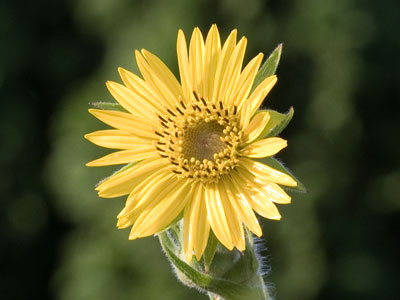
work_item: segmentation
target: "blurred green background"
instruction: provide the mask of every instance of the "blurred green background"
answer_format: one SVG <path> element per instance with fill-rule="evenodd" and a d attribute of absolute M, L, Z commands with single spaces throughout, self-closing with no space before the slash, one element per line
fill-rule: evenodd
<path fill-rule="evenodd" d="M 289 140 L 289 147 L 278 155 L 308 187 L 309 194 L 293 194 L 293 204 L 279 207 L 283 217 L 281 222 L 262 220 L 267 259 L 272 269 L 266 280 L 274 285 L 273 292 L 277 300 L 353 299 L 398 299 L 400 206 L 399 188 L 400 178 L 399 158 L 400 44 L 400 2 L 395 0 L 370 1 L 352 0 L 290 0 L 286 1 L 236 0 L 203 1 L 169 0 L 62 0 L 10 1 L 0 2 L 0 154 L 0 244 L 1 270 L 0 299 L 108 300 L 113 299 L 207 299 L 204 295 L 179 284 L 172 273 L 155 237 L 128 242 L 128 231 L 116 230 L 116 215 L 123 206 L 124 199 L 100 199 L 93 190 L 94 184 L 116 168 L 85 168 L 84 163 L 108 152 L 83 140 L 83 134 L 105 127 L 87 113 L 88 102 L 111 99 L 104 85 L 105 80 L 119 80 L 116 67 L 121 66 L 137 72 L 133 49 L 146 48 L 159 56 L 177 73 L 175 44 L 178 29 L 182 28 L 188 37 L 196 25 L 206 32 L 212 23 L 217 23 L 223 40 L 234 27 L 249 40 L 246 61 L 260 52 L 270 53 L 278 43 L 284 42 L 283 56 L 277 73 L 280 80 L 263 105 L 284 112 L 294 105 L 295 117 L 282 136 Z"/>

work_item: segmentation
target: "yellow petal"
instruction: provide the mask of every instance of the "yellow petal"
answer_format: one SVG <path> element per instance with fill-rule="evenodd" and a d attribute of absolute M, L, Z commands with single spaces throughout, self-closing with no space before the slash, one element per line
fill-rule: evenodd
<path fill-rule="evenodd" d="M 259 237 L 262 235 L 262 231 L 257 219 L 254 213 L 252 208 L 245 197 L 243 193 L 241 193 L 237 190 L 236 185 L 232 182 L 230 177 L 226 177 L 226 179 L 222 180 L 223 186 L 225 188 L 221 190 L 225 197 L 229 198 L 231 204 L 234 209 L 239 216 L 242 221 L 246 226 L 248 228 L 255 234 Z"/>
<path fill-rule="evenodd" d="M 170 195 L 172 189 L 176 187 L 176 181 L 171 180 L 175 178 L 174 174 L 165 169 L 152 174 L 149 178 L 144 186 L 140 189 L 141 194 L 137 193 L 137 187 L 132 191 L 127 200 L 127 202 L 123 210 L 119 213 L 117 226 L 121 229 L 121 226 L 127 227 L 135 223 L 139 215 L 145 211 L 150 205 L 154 207 L 154 203 L 160 202 L 163 195 L 156 192 L 160 190 L 160 185 L 168 186 L 165 196 Z M 129 239 L 134 239 L 138 237 L 134 235 L 134 231 L 131 230 L 129 237 Z"/>
<path fill-rule="evenodd" d="M 232 239 L 223 205 L 219 191 L 216 188 L 214 183 L 205 185 L 205 203 L 206 201 L 208 219 L 212 229 L 218 239 L 227 249 L 232 250 L 233 246 Z"/>
<path fill-rule="evenodd" d="M 189 50 L 189 64 L 191 71 L 192 78 L 192 82 L 196 91 L 197 91 L 203 95 L 203 82 L 204 60 L 204 41 L 201 32 L 197 26 L 193 32 L 190 43 Z"/>
<path fill-rule="evenodd" d="M 231 32 L 223 46 L 218 63 L 216 71 L 215 79 L 214 84 L 213 98 L 212 100 L 214 103 L 220 100 L 222 100 L 220 93 L 220 89 L 221 83 L 224 77 L 226 69 L 236 45 L 237 30 L 236 29 Z"/>
<path fill-rule="evenodd" d="M 170 179 L 168 180 L 158 182 L 153 186 L 148 186 L 144 189 L 148 190 L 138 204 L 128 216 L 128 217 L 136 220 L 131 230 L 129 238 L 132 239 L 152 235 L 164 229 L 174 218 L 170 219 L 170 216 L 166 215 L 160 215 L 157 209 L 164 204 L 161 204 L 171 198 L 176 199 L 177 192 L 181 192 L 180 189 L 183 185 L 181 180 L 177 180 L 176 175 L 170 173 Z M 173 210 L 171 216 L 176 217 L 180 211 L 175 214 Z M 150 215 L 154 216 L 158 218 L 146 218 Z M 179 202 L 175 200 L 177 205 Z M 169 219 L 169 222 L 165 224 Z"/>
<path fill-rule="evenodd" d="M 240 220 L 238 213 L 234 207 L 231 203 L 229 198 L 224 191 L 225 187 L 223 185 L 221 181 L 216 185 L 216 191 L 215 189 L 216 194 L 220 197 L 225 213 L 228 225 L 232 240 L 233 245 L 240 251 L 245 251 L 245 240 L 243 226 Z"/>
<path fill-rule="evenodd" d="M 142 139 L 138 137 L 133 136 L 129 133 L 124 131 L 118 130 L 100 130 L 83 136 L 91 142 L 99 146 L 107 148 L 116 149 L 133 149 L 131 148 L 146 146 L 151 145 L 151 142 L 147 139 Z"/>
<path fill-rule="evenodd" d="M 297 186 L 297 182 L 293 178 L 286 174 L 270 167 L 262 163 L 246 158 L 241 158 L 240 163 L 243 167 L 245 169 L 251 172 L 255 176 L 262 179 L 276 183 L 288 186 Z"/>
<path fill-rule="evenodd" d="M 287 204 L 291 203 L 291 198 L 278 184 L 271 182 L 265 183 L 265 181 L 262 185 L 261 191 L 266 195 L 268 196 L 270 200 L 276 203 L 283 204 Z"/>
<path fill-rule="evenodd" d="M 251 104 L 251 116 L 255 113 L 262 103 L 264 99 L 268 94 L 277 81 L 277 79 L 276 75 L 271 75 L 273 76 L 268 77 L 265 79 L 257 86 L 248 99 L 248 100 Z"/>
<path fill-rule="evenodd" d="M 106 85 L 108 89 L 114 98 L 128 111 L 134 116 L 143 120 L 143 122 L 148 122 L 149 119 L 155 121 L 157 120 L 157 114 L 160 113 L 157 106 L 153 105 L 147 101 L 142 97 L 136 93 L 124 86 L 118 83 L 111 81 L 107 81 Z"/>
<path fill-rule="evenodd" d="M 177 186 L 179 181 L 176 180 L 176 174 L 175 174 L 165 169 L 164 174 L 161 174 L 156 178 L 143 187 L 141 193 L 137 193 L 136 198 L 135 196 L 129 204 L 134 203 L 136 204 L 132 205 L 130 211 L 125 206 L 125 212 L 120 216 L 132 217 L 136 217 L 145 209 L 150 206 L 153 208 L 157 201 L 162 199 L 166 196 L 167 197 L 174 192 Z"/>
<path fill-rule="evenodd" d="M 210 225 L 207 218 L 207 210 L 206 205 L 204 199 L 204 188 L 201 183 L 195 185 L 194 193 L 190 205 L 188 204 L 185 209 L 184 214 L 184 248 L 185 256 L 187 261 L 191 261 L 193 254 L 193 249 L 197 259 L 199 261 L 207 245 L 209 235 Z"/>
<path fill-rule="evenodd" d="M 135 136 L 142 138 L 154 140 L 159 138 L 152 130 L 149 124 L 145 122 L 141 119 L 136 118 L 131 114 L 123 112 L 107 110 L 89 109 L 89 113 L 90 113 L 103 122 L 113 127 L 130 133 Z"/>
<path fill-rule="evenodd" d="M 161 99 L 157 97 L 156 93 L 154 91 L 145 81 L 135 74 L 120 67 L 118 69 L 121 78 L 124 84 L 130 89 L 151 104 L 164 113 L 163 107 L 165 104 Z"/>
<path fill-rule="evenodd" d="M 174 94 L 170 89 L 170 87 L 161 79 L 159 74 L 155 73 L 146 60 L 139 51 L 135 51 L 135 53 L 137 64 L 142 75 L 146 82 L 152 89 L 158 98 L 162 99 L 166 106 L 170 108 L 174 108 L 179 102 L 178 98 Z"/>
<path fill-rule="evenodd" d="M 260 158 L 274 155 L 287 146 L 287 141 L 283 139 L 276 137 L 270 137 L 272 138 L 263 139 L 250 144 L 244 147 L 239 153 L 243 156 L 258 158 Z"/>
<path fill-rule="evenodd" d="M 219 58 L 221 51 L 221 46 L 219 33 L 216 25 L 214 23 L 210 29 L 206 39 L 205 46 L 205 64 L 203 76 L 204 87 L 203 88 L 204 97 L 211 101 L 213 97 L 214 86 L 215 80 L 215 75 L 217 68 Z"/>
<path fill-rule="evenodd" d="M 112 153 L 95 160 L 89 162 L 85 165 L 89 167 L 114 165 L 131 163 L 152 157 L 156 156 L 157 152 L 152 144 L 147 146 L 137 147 L 134 149 L 119 151 Z"/>
<path fill-rule="evenodd" d="M 257 190 L 253 191 L 249 191 L 250 196 L 252 200 L 251 206 L 253 207 L 256 212 L 265 218 L 271 219 L 274 220 L 280 220 L 281 216 L 278 210 L 274 204 L 273 202 L 268 199 L 266 199 L 263 193 L 261 193 Z"/>
<path fill-rule="evenodd" d="M 156 56 L 143 48 L 142 53 L 147 61 L 154 74 L 157 74 L 161 81 L 164 82 L 169 91 L 174 95 L 175 99 L 178 99 L 183 96 L 182 91 L 181 85 L 179 83 L 176 78 L 166 65 Z"/>
<path fill-rule="evenodd" d="M 189 63 L 187 49 L 187 45 L 186 41 L 185 36 L 182 30 L 179 30 L 178 34 L 177 45 L 177 52 L 179 69 L 181 81 L 184 97 L 182 100 L 188 103 L 192 96 L 193 87 L 191 71 L 189 67 Z"/>
<path fill-rule="evenodd" d="M 235 88 L 229 101 L 230 105 L 236 104 L 234 105 L 240 106 L 242 101 L 246 100 L 253 85 L 254 80 L 260 66 L 264 54 L 260 53 L 250 61 L 241 73 L 235 86 Z"/>
<path fill-rule="evenodd" d="M 229 106 L 231 96 L 234 91 L 236 84 L 237 83 L 242 66 L 245 51 L 247 44 L 247 40 L 244 36 L 239 42 L 235 48 L 230 59 L 226 68 L 224 76 L 220 86 L 219 97 L 223 102 L 227 106 Z"/>
<path fill-rule="evenodd" d="M 194 201 L 195 197 L 194 197 L 198 192 L 198 191 L 200 184 L 198 184 L 193 186 L 191 190 L 191 197 L 188 203 L 185 207 L 184 212 L 184 227 L 183 231 L 184 239 L 184 250 L 186 261 L 190 262 L 192 260 L 193 254 L 193 234 L 192 229 L 191 218 L 193 217 L 194 209 L 193 209 L 197 203 L 198 202 Z"/>
<path fill-rule="evenodd" d="M 119 229 L 123 229 L 128 227 L 132 225 L 133 224 L 133 220 L 129 218 L 123 217 L 119 218 L 118 219 L 117 224 L 117 228 Z"/>
<path fill-rule="evenodd" d="M 153 208 L 147 208 L 137 219 L 132 229 L 135 235 L 139 237 L 149 236 L 161 231 L 167 227 L 182 211 L 186 204 L 189 199 L 190 181 L 181 182 L 178 187 L 170 197 L 166 198 L 159 203 Z"/>
<path fill-rule="evenodd" d="M 117 197 L 128 194 L 133 190 L 135 186 L 148 176 L 148 174 L 167 166 L 168 165 L 168 161 L 162 158 L 161 159 L 158 155 L 143 161 L 121 172 L 111 176 L 99 184 L 96 189 L 101 197 L 110 198 Z"/>
<path fill-rule="evenodd" d="M 251 182 L 244 178 L 240 176 L 240 172 L 236 174 L 233 174 L 232 178 L 235 180 L 237 189 L 244 194 L 249 203 L 256 212 L 262 216 L 269 219 L 280 220 L 281 216 L 278 210 L 271 200 L 265 197 L 265 196 L 259 189 L 259 188 L 254 186 Z"/>
<path fill-rule="evenodd" d="M 248 126 L 250 119 L 251 116 L 250 105 L 248 101 L 244 101 L 242 108 L 240 112 L 241 113 L 240 120 L 240 128 L 243 130 L 248 127 Z"/>
<path fill-rule="evenodd" d="M 264 194 L 266 198 L 276 203 L 287 204 L 291 202 L 291 197 L 277 184 L 261 177 L 256 176 L 248 171 L 248 170 L 239 166 L 239 171 L 241 175 L 251 182 L 258 191 Z"/>
<path fill-rule="evenodd" d="M 243 143 L 250 143 L 257 139 L 262 132 L 265 127 L 270 119 L 270 114 L 267 112 L 258 112 L 250 122 L 247 127 L 244 128 L 244 136 Z"/>
<path fill-rule="evenodd" d="M 151 173 L 147 173 L 146 177 L 139 178 L 139 177 L 135 178 L 136 184 L 130 193 L 127 199 L 124 207 L 118 215 L 118 219 L 127 218 L 131 221 L 131 224 L 133 224 L 134 218 L 132 218 L 132 214 L 135 208 L 137 208 L 139 204 L 146 192 L 148 192 L 148 187 L 153 186 L 161 180 L 169 180 L 174 177 L 169 170 L 165 166 Z M 141 178 L 143 180 L 137 180 Z"/>

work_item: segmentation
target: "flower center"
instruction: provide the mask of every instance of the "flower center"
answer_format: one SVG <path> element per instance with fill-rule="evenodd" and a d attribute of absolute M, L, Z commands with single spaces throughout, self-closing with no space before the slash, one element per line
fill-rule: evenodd
<path fill-rule="evenodd" d="M 214 161 L 214 154 L 222 151 L 226 148 L 226 144 L 220 140 L 223 135 L 224 126 L 220 125 L 217 121 L 214 120 L 209 122 L 201 121 L 190 126 L 185 130 L 183 140 L 183 155 L 189 159 L 193 157 L 201 161 L 205 159 L 212 161 Z"/>
<path fill-rule="evenodd" d="M 197 181 L 210 182 L 216 182 L 222 176 L 237 166 L 239 161 L 237 157 L 237 148 L 242 138 L 243 133 L 238 127 L 238 122 L 237 107 L 225 108 L 222 102 L 212 103 L 208 103 L 204 98 L 200 97 L 194 91 L 195 101 L 189 105 L 184 104 L 184 102 L 180 100 L 180 106 L 175 108 L 175 112 L 167 108 L 168 115 L 158 115 L 161 126 L 155 133 L 161 137 L 155 144 L 156 148 L 161 156 L 169 160 L 171 164 L 171 171 L 184 177 L 191 178 Z"/>

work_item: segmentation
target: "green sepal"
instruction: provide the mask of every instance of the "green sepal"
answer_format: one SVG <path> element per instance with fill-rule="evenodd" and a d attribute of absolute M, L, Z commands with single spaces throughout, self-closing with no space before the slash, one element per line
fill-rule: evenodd
<path fill-rule="evenodd" d="M 252 87 L 252 91 L 266 78 L 275 74 L 276 71 L 279 63 L 282 51 L 282 44 L 279 44 L 273 51 L 265 62 L 259 70 L 256 76 Z"/>
<path fill-rule="evenodd" d="M 137 162 L 130 163 L 124 166 L 113 173 L 109 176 L 105 178 L 104 178 L 99 182 L 95 185 L 97 186 L 99 185 L 106 180 L 126 170 L 134 166 L 140 162 L 141 162 L 141 160 L 139 161 L 135 161 Z"/>
<path fill-rule="evenodd" d="M 220 296 L 226 300 L 241 300 L 245 299 L 260 300 L 269 300 L 270 298 L 261 275 L 258 272 L 258 262 L 254 253 L 253 244 L 248 239 L 248 248 L 242 252 L 235 250 L 230 251 L 221 246 L 217 245 L 212 262 L 207 271 L 203 260 L 198 261 L 194 258 L 190 263 L 186 262 L 182 250 L 182 245 L 178 245 L 181 239 L 177 237 L 182 234 L 181 227 L 175 226 L 158 234 L 163 249 L 176 271 L 178 278 L 186 285 L 190 287 L 195 287 L 205 292 L 215 294 Z"/>
<path fill-rule="evenodd" d="M 175 237 L 171 238 L 171 233 L 168 229 L 158 234 L 162 247 L 166 254 L 168 258 L 176 269 L 191 281 L 184 281 L 183 283 L 191 286 L 195 285 L 201 288 L 205 288 L 209 286 L 212 280 L 211 276 L 200 272 L 184 261 L 178 256 L 182 245 L 178 246 L 177 243 L 179 240 L 173 232 L 174 236 Z M 181 277 L 178 278 L 182 279 Z"/>
<path fill-rule="evenodd" d="M 257 159 L 257 160 L 273 168 L 286 174 L 290 176 L 297 182 L 297 186 L 294 187 L 282 186 L 285 190 L 299 192 L 303 193 L 307 193 L 307 189 L 306 188 L 293 174 L 290 170 L 283 165 L 280 161 L 273 157 L 266 157 L 264 158 Z"/>
<path fill-rule="evenodd" d="M 268 112 L 270 115 L 270 119 L 257 139 L 257 140 L 268 137 L 272 137 L 276 136 L 284 130 L 291 120 L 293 116 L 294 112 L 294 110 L 292 106 L 287 113 L 280 113 L 276 111 L 272 110 L 260 110 L 255 114 L 262 112 Z"/>
<path fill-rule="evenodd" d="M 215 234 L 211 231 L 209 236 L 207 246 L 204 252 L 203 257 L 204 265 L 206 273 L 207 272 L 209 271 L 211 265 L 217 250 L 219 244 L 218 240 L 215 236 Z"/>
<path fill-rule="evenodd" d="M 128 164 L 119 169 L 110 176 L 111 177 L 124 171 L 134 166 L 140 162 L 142 161 L 141 160 L 131 163 Z"/>
<path fill-rule="evenodd" d="M 115 102 L 93 102 L 89 104 L 92 106 L 92 107 L 104 110 L 112 110 L 126 112 L 126 111 L 119 103 Z"/>

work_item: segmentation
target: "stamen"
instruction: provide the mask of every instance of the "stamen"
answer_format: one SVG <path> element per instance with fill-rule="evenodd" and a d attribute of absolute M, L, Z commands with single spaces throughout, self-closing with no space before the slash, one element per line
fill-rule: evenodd
<path fill-rule="evenodd" d="M 186 110 L 186 106 L 182 100 L 180 100 L 180 103 L 182 107 Z"/>
<path fill-rule="evenodd" d="M 164 119 L 161 115 L 158 115 L 159 118 L 162 122 L 167 123 L 168 123 L 168 121 Z"/>
<path fill-rule="evenodd" d="M 176 174 L 195 181 L 208 182 L 216 182 L 223 176 L 229 173 L 231 169 L 235 169 L 239 162 L 237 158 L 237 148 L 242 138 L 243 133 L 238 127 L 237 105 L 228 109 L 224 107 L 223 103 L 220 99 L 216 104 L 212 103 L 208 103 L 206 98 L 202 97 L 199 93 L 193 90 L 193 97 L 188 105 L 179 97 L 179 105 L 174 108 L 176 113 L 169 108 L 165 108 L 168 114 L 164 115 L 157 115 L 160 122 L 160 127 L 154 132 L 161 138 L 153 143 L 160 156 L 167 159 L 171 166 L 170 171 Z"/>
<path fill-rule="evenodd" d="M 176 114 L 173 112 L 168 108 L 167 111 L 169 113 L 175 117 L 176 117 Z"/>
<path fill-rule="evenodd" d="M 165 136 L 157 131 L 154 131 L 155 134 L 161 137 L 163 137 Z"/>
<path fill-rule="evenodd" d="M 179 107 L 176 107 L 176 109 L 181 115 L 185 115 L 184 114 L 180 109 Z"/>
<path fill-rule="evenodd" d="M 199 101 L 200 101 L 199 96 L 198 97 L 197 92 L 193 91 L 193 94 L 196 100 Z"/>

